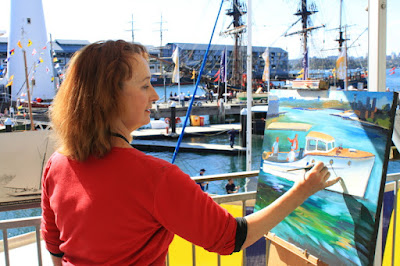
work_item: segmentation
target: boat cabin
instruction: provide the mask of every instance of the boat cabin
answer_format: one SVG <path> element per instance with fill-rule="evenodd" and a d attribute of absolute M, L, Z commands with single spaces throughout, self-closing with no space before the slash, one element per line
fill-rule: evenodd
<path fill-rule="evenodd" d="M 316 152 L 328 152 L 334 149 L 335 147 L 335 139 L 331 136 L 320 132 L 312 131 L 306 136 L 306 146 L 304 151 L 304 155 L 311 152 L 315 153 Z"/>

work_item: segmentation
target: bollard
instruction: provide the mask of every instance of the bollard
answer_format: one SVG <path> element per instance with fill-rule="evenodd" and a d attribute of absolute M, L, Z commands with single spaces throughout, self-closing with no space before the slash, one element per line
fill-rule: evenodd
<path fill-rule="evenodd" d="M 170 123 L 172 134 L 175 134 L 176 132 L 176 110 L 175 106 L 171 106 L 171 116 Z"/>
<path fill-rule="evenodd" d="M 246 141 L 247 135 L 246 137 L 247 121 L 247 109 L 245 108 L 243 108 L 240 113 L 240 118 L 241 128 L 240 135 L 241 145 L 242 147 L 246 147 Z"/>

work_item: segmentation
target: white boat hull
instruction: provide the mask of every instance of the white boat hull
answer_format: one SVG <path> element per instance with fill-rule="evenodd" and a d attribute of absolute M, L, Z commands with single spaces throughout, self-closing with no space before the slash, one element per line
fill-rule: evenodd
<path fill-rule="evenodd" d="M 262 170 L 267 173 L 290 180 L 295 182 L 300 179 L 303 179 L 306 171 L 302 169 L 298 170 L 294 170 L 292 169 L 303 168 L 310 164 L 314 164 L 321 161 L 327 166 L 330 173 L 330 180 L 339 176 L 343 178 L 337 183 L 330 187 L 326 188 L 328 190 L 348 194 L 359 197 L 364 197 L 365 192 L 369 181 L 371 172 L 374 164 L 375 156 L 364 157 L 360 158 L 338 157 L 319 155 L 307 155 L 300 160 L 293 162 L 282 162 L 272 161 L 267 159 L 263 160 Z"/>

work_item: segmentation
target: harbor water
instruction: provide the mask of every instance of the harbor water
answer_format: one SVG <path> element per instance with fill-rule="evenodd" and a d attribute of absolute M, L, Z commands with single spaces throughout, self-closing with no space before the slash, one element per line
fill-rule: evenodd
<path fill-rule="evenodd" d="M 180 152 L 177 157 L 175 163 L 179 167 L 190 176 L 197 176 L 201 167 L 206 169 L 205 175 L 228 173 L 246 171 L 246 158 L 244 154 L 233 155 L 219 154 L 192 153 L 190 152 Z M 212 144 L 222 144 L 229 145 L 228 135 L 225 133 L 206 136 L 190 137 L 183 138 L 183 142 L 209 143 Z M 21 210 L 0 212 L 0 220 L 37 216 L 41 215 L 41 208 L 34 209 L 25 209 Z M 263 136 L 255 135 L 252 139 L 252 170 L 259 169 L 261 162 L 261 154 L 262 150 Z M 389 75 L 389 70 L 388 68 L 386 84 L 391 91 L 400 91 L 400 71 L 396 71 L 394 75 Z M 209 184 L 207 192 L 211 194 L 217 194 L 221 195 L 226 194 L 225 187 L 227 181 L 214 181 Z M 172 152 L 146 152 L 146 153 L 165 160 L 171 162 L 173 154 Z M 35 230 L 32 228 L 20 228 L 18 229 L 12 229 L 8 230 L 9 237 L 29 232 Z M 395 173 L 400 172 L 400 161 L 390 161 L 388 167 L 388 173 Z M 180 90 L 181 92 L 193 94 L 195 86 L 193 85 L 182 85 Z M 171 93 L 178 93 L 178 86 L 166 86 L 167 97 Z M 162 100 L 164 96 L 164 87 L 154 87 Z M 240 192 L 244 191 L 245 180 L 238 180 L 234 182 L 241 187 Z M 200 86 L 195 95 L 202 95 L 206 92 Z M 240 145 L 240 138 L 238 135 L 235 141 L 235 145 Z"/>

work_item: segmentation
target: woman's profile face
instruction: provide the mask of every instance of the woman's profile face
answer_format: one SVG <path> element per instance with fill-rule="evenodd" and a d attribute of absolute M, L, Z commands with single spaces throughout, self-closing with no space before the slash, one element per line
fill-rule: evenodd
<path fill-rule="evenodd" d="M 151 75 L 147 61 L 143 56 L 139 55 L 132 56 L 132 79 L 123 82 L 122 101 L 124 108 L 124 112 L 120 119 L 124 125 L 129 131 L 133 131 L 144 125 L 148 124 L 150 121 L 150 111 L 153 102 L 157 101 L 159 97 L 151 84 Z"/>

